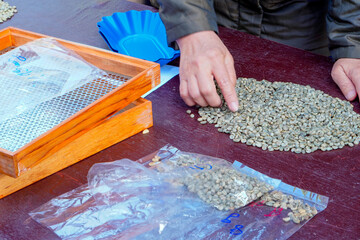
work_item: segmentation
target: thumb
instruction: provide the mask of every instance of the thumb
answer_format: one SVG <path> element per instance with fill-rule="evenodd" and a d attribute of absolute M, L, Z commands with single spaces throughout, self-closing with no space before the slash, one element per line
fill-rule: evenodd
<path fill-rule="evenodd" d="M 337 62 L 336 62 L 333 67 L 331 73 L 332 78 L 339 87 L 346 98 L 347 100 L 352 101 L 356 98 L 357 95 L 355 86 L 354 85 L 350 78 L 346 75 L 345 71 L 342 66 L 342 65 Z"/>

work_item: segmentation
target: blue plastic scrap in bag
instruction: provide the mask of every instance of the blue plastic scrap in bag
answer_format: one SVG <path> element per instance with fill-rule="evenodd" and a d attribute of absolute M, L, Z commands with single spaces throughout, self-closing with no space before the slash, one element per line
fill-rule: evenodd
<path fill-rule="evenodd" d="M 180 56 L 180 50 L 175 50 L 167 45 L 166 29 L 158 13 L 154 13 L 148 10 L 144 11 L 138 11 L 132 10 L 123 13 L 119 12 L 115 13 L 111 16 L 102 17 L 102 21 L 97 23 L 99 30 L 99 32 L 104 39 L 111 50 L 122 54 L 146 60 L 157 62 L 162 66 L 175 59 Z"/>

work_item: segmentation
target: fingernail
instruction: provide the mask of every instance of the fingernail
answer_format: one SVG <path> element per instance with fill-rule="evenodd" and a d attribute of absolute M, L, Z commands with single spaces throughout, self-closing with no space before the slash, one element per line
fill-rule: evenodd
<path fill-rule="evenodd" d="M 238 102 L 231 102 L 229 105 L 229 109 L 234 112 L 238 111 Z"/>
<path fill-rule="evenodd" d="M 348 92 L 345 96 L 347 100 L 351 100 L 355 98 L 356 96 L 356 91 L 354 90 L 352 90 Z"/>

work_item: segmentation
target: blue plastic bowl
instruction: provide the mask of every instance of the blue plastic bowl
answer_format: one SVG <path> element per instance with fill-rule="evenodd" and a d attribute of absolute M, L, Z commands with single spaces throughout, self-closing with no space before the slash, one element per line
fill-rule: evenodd
<path fill-rule="evenodd" d="M 158 13 L 154 13 L 148 10 L 144 11 L 138 11 L 133 10 L 123 13 L 117 12 L 111 16 L 103 17 L 101 21 L 97 23 L 99 30 L 99 32 L 104 39 L 111 50 L 122 54 L 159 63 L 160 65 L 164 65 L 180 56 L 180 51 L 168 47 L 165 27 Z"/>

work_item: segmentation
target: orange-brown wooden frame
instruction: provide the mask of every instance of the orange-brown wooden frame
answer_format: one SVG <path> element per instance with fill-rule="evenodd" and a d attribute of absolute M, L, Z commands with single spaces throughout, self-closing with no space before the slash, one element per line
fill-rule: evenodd
<path fill-rule="evenodd" d="M 55 39 L 64 46 L 74 51 L 87 61 L 104 70 L 132 77 L 128 81 L 75 114 L 61 123 L 14 152 L 11 152 L 0 148 L 0 196 L 2 195 L 1 191 L 2 179 L 7 175 L 11 177 L 19 177 L 24 174 L 32 176 L 26 172 L 34 170 L 37 165 L 48 166 L 50 159 L 56 158 L 61 163 L 71 152 L 83 149 L 84 153 L 78 154 L 83 158 L 111 145 L 107 144 L 100 144 L 98 148 L 87 149 L 75 144 L 81 137 L 91 131 L 92 138 L 88 139 L 87 142 L 93 141 L 98 142 L 102 136 L 94 134 L 100 132 L 94 130 L 101 126 L 113 116 L 132 102 L 138 99 L 149 90 L 160 83 L 160 66 L 155 63 L 122 55 L 105 50 L 56 38 Z M 48 36 L 10 27 L 0 31 L 0 50 L 13 46 L 16 47 L 36 39 Z M 139 130 L 152 125 L 152 119 L 150 124 L 148 120 L 143 124 L 135 119 L 140 116 L 125 117 L 120 113 L 122 121 L 133 121 L 142 126 L 133 129 Z M 125 135 L 130 136 L 135 133 L 129 128 Z M 132 122 L 121 122 L 122 125 L 135 124 Z M 76 159 L 66 161 L 80 161 L 80 157 Z M 114 140 L 109 139 L 109 143 L 114 144 Z M 67 148 L 69 152 L 63 152 Z M 118 137 L 118 141 L 123 140 Z"/>

